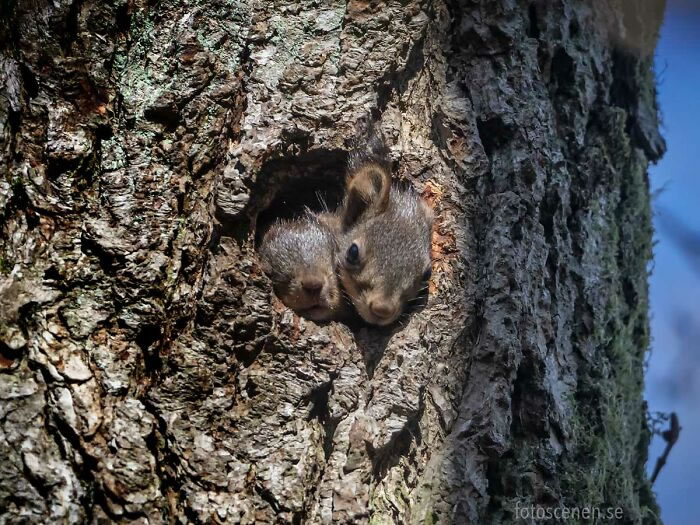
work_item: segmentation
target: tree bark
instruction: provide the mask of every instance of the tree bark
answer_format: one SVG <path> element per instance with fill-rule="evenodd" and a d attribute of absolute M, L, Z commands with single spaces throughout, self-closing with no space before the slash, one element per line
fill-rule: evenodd
<path fill-rule="evenodd" d="M 647 164 L 663 155 L 651 63 L 664 2 L 603 1 L 327 0 L 257 2 L 252 0 L 10 0 L 0 6 L 0 503 L 1 522 L 452 523 L 514 522 L 521 506 L 622 507 L 626 523 L 655 523 L 660 515 L 644 471 L 649 437 L 642 396 L 644 356 L 648 346 L 647 266 L 652 250 Z M 356 121 L 370 112 L 377 116 L 391 148 L 396 176 L 410 181 L 435 207 L 434 266 L 428 300 L 390 330 L 339 321 L 320 325 L 300 318 L 277 301 L 256 257 L 255 242 L 269 221 L 313 203 L 316 190 L 334 195 L 343 187 L 343 165 Z"/>

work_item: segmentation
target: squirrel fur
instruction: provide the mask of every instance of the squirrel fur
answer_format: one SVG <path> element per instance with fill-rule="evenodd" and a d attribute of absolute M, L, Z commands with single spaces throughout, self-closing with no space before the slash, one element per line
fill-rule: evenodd
<path fill-rule="evenodd" d="M 388 151 L 383 136 L 370 124 L 365 135 L 365 142 L 356 142 L 354 150 L 349 157 L 346 195 L 340 212 L 341 231 L 337 264 L 341 283 L 360 316 L 369 324 L 388 325 L 396 321 L 410 301 L 426 286 L 431 274 L 431 238 L 433 214 L 428 204 L 411 187 L 392 182 Z"/>
<path fill-rule="evenodd" d="M 301 219 L 278 221 L 272 225 L 263 238 L 259 251 L 263 269 L 272 281 L 274 291 L 283 303 L 301 315 L 315 321 L 323 321 L 336 318 L 343 309 L 343 299 L 334 265 L 338 246 L 338 238 L 328 219 L 306 210 Z"/>
<path fill-rule="evenodd" d="M 271 278 L 276 295 L 288 306 L 301 315 L 316 321 L 336 319 L 347 315 L 348 307 L 343 295 L 348 298 L 362 319 L 371 324 L 388 326 L 398 319 L 409 302 L 426 286 L 431 274 L 431 237 L 433 214 L 428 204 L 409 186 L 393 182 L 388 150 L 383 135 L 370 123 L 360 124 L 366 126 L 356 137 L 348 159 L 345 197 L 338 210 L 315 213 L 308 210 L 297 220 L 277 221 L 265 234 L 259 250 L 265 273 Z"/>

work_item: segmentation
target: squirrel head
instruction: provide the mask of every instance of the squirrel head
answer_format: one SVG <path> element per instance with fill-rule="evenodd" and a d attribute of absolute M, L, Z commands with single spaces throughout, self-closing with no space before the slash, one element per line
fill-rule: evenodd
<path fill-rule="evenodd" d="M 408 301 L 412 300 L 427 283 L 431 274 L 431 235 L 433 215 L 429 206 L 413 189 L 392 185 L 390 171 L 378 164 L 365 164 L 349 178 L 346 197 L 341 213 L 342 228 L 344 233 L 338 253 L 338 264 L 340 279 L 350 299 L 361 317 L 370 324 L 388 325 L 394 322 L 403 312 Z"/>
<path fill-rule="evenodd" d="M 338 243 L 336 234 L 327 222 L 307 210 L 302 218 L 292 221 L 279 221 L 272 225 L 265 235 L 259 250 L 263 269 L 272 281 L 275 293 L 285 305 L 293 309 L 300 315 L 316 321 L 330 320 L 341 309 L 342 297 L 334 265 Z"/>

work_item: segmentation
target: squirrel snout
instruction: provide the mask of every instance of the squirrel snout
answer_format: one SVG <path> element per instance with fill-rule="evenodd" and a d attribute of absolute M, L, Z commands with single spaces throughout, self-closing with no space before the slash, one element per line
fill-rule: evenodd
<path fill-rule="evenodd" d="M 323 281 L 320 277 L 312 276 L 307 276 L 301 279 L 301 285 L 305 292 L 312 294 L 319 294 L 323 286 Z"/>
<path fill-rule="evenodd" d="M 368 306 L 370 310 L 373 314 L 379 318 L 383 319 L 387 319 L 392 317 L 396 313 L 396 308 L 388 302 L 380 300 L 371 300 Z"/>

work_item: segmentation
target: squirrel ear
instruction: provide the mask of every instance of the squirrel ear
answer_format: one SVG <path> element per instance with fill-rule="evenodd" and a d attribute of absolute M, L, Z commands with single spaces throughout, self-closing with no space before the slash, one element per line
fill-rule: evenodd
<path fill-rule="evenodd" d="M 391 173 L 381 166 L 373 164 L 362 166 L 356 173 L 351 175 L 348 181 L 346 198 L 343 206 L 342 217 L 343 227 L 346 231 L 356 223 L 362 215 L 375 215 L 384 211 L 388 204 L 391 185 Z"/>

